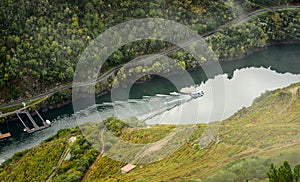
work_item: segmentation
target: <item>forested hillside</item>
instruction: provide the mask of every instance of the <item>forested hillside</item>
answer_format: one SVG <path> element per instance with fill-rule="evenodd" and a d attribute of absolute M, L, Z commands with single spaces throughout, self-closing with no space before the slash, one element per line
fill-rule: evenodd
<path fill-rule="evenodd" d="M 211 31 L 233 20 L 245 12 L 269 6 L 276 6 L 288 3 L 297 3 L 297 0 L 281 1 L 258 1 L 254 0 L 226 1 L 221 0 L 215 1 L 178 1 L 160 0 L 150 1 L 132 1 L 128 0 L 116 1 L 86 0 L 82 1 L 40 0 L 19 0 L 15 1 L 9 0 L 1 0 L 0 23 L 0 103 L 36 95 L 60 85 L 70 83 L 80 55 L 90 42 L 106 29 L 121 22 L 138 18 L 155 17 L 169 19 L 185 24 L 200 34 Z M 219 57 L 233 57 L 244 53 L 247 48 L 257 41 L 245 39 L 245 45 L 231 46 L 234 42 L 239 41 L 239 37 L 231 36 L 233 34 L 249 34 L 255 36 L 263 31 L 273 31 L 268 24 L 262 23 L 259 30 L 252 23 L 241 32 L 239 28 L 226 28 L 215 38 L 210 38 L 213 49 L 218 50 Z M 122 47 L 111 56 L 104 67 L 103 71 L 132 59 L 139 55 L 158 52 L 171 46 L 167 43 L 153 40 L 142 40 Z M 300 15 L 281 14 L 268 17 L 267 21 L 278 21 L 275 28 L 278 33 L 274 40 L 284 36 L 285 30 L 280 31 L 281 25 L 293 27 L 289 22 L 299 19 Z M 257 46 L 263 46 L 267 35 L 262 34 L 258 36 L 259 41 Z M 190 56 L 185 57 L 180 53 L 174 53 L 179 60 L 190 61 Z M 292 15 L 292 20 L 286 17 Z M 219 37 L 222 41 L 218 42 Z"/>

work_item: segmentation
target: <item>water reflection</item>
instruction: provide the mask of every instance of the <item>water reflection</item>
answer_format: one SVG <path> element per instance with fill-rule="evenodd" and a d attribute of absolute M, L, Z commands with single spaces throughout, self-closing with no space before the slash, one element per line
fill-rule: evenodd
<path fill-rule="evenodd" d="M 188 123 L 196 123 L 213 121 L 221 118 L 215 118 L 211 113 L 212 109 L 219 104 L 217 101 L 211 102 L 212 94 L 210 86 L 220 78 L 224 78 L 226 83 L 226 102 L 223 119 L 228 117 L 241 108 L 250 106 L 254 98 L 258 97 L 262 93 L 266 91 L 284 87 L 296 82 L 300 82 L 300 50 L 299 52 L 300 45 L 286 45 L 282 46 L 273 46 L 264 51 L 255 54 L 239 61 L 227 62 L 222 62 L 221 65 L 225 74 L 217 76 L 215 79 L 207 80 L 206 76 L 198 70 L 189 72 L 198 85 L 187 88 L 183 88 L 182 91 L 187 93 L 196 88 L 204 90 L 205 96 L 198 99 L 191 99 L 185 95 L 178 96 L 169 94 L 177 90 L 171 83 L 164 79 L 158 77 L 146 83 L 134 85 L 131 90 L 130 94 L 131 100 L 131 112 L 125 109 L 123 112 L 128 114 L 121 115 L 128 117 L 133 113 L 150 124 L 161 123 L 177 123 L 181 124 Z M 0 125 L 0 131 L 4 133 L 8 131 L 12 133 L 12 137 L 9 142 L 0 143 L 0 162 L 11 156 L 16 152 L 29 148 L 39 143 L 43 140 L 54 134 L 61 128 L 68 128 L 77 126 L 73 112 L 72 105 L 70 104 L 59 109 L 50 110 L 46 112 L 42 113 L 43 117 L 53 121 L 52 127 L 42 131 L 29 135 L 23 132 L 22 124 L 18 121 L 11 121 Z M 102 119 L 115 113 L 110 102 L 110 95 L 105 95 L 97 98 L 97 106 L 88 108 L 79 113 L 81 117 L 81 121 L 92 121 L 96 119 L 96 114 L 100 114 Z M 122 103 L 115 103 L 122 113 Z M 163 94 L 166 96 L 160 95 L 156 94 Z"/>
<path fill-rule="evenodd" d="M 194 99 L 189 102 L 183 103 L 182 108 L 182 112 L 180 112 L 181 108 L 174 108 L 167 112 L 162 115 L 153 118 L 147 121 L 149 123 L 156 123 L 158 120 L 164 123 L 172 123 L 180 118 L 180 124 L 189 124 L 215 121 L 214 116 L 211 116 L 210 114 L 213 108 L 218 105 L 218 101 L 212 102 L 212 93 L 210 85 L 217 80 L 218 77 L 224 77 L 226 89 L 225 106 L 224 114 L 222 120 L 227 118 L 243 107 L 247 107 L 250 106 L 254 99 L 267 90 L 274 90 L 280 88 L 285 87 L 293 83 L 300 82 L 300 75 L 297 75 L 289 73 L 281 74 L 269 69 L 264 68 L 260 68 L 246 68 L 235 71 L 232 79 L 228 79 L 227 75 L 222 75 L 215 78 L 216 79 L 209 80 L 205 83 L 200 85 L 196 89 L 204 90 L 205 94 L 202 98 Z M 195 87 L 191 86 L 193 87 L 181 89 L 185 92 L 189 92 L 195 89 Z"/>

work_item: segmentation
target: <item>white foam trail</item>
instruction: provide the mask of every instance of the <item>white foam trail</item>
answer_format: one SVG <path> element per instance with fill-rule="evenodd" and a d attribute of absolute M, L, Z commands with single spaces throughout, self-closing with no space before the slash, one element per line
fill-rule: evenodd
<path fill-rule="evenodd" d="M 103 102 L 102 104 L 107 106 L 108 105 L 112 106 L 114 104 L 111 102 Z"/>
<path fill-rule="evenodd" d="M 167 97 L 169 95 L 160 94 L 156 94 L 157 97 Z"/>
<path fill-rule="evenodd" d="M 175 96 L 180 96 L 181 94 L 177 92 L 171 92 L 170 95 Z"/>

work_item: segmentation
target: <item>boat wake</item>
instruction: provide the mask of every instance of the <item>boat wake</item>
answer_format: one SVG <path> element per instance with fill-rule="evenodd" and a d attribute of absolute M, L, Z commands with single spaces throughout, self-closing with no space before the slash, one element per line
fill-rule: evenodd
<path fill-rule="evenodd" d="M 80 115 L 81 117 L 90 115 L 96 112 L 100 113 L 102 120 L 110 116 L 115 116 L 121 119 L 129 119 L 135 117 L 141 121 L 146 122 L 151 119 L 155 117 L 163 114 L 168 111 L 185 103 L 193 99 L 189 94 L 173 92 L 168 95 L 162 94 L 157 94 L 153 96 L 144 96 L 140 99 L 130 99 L 126 101 L 121 101 L 105 102 L 94 105 L 87 108 L 76 113 Z"/>

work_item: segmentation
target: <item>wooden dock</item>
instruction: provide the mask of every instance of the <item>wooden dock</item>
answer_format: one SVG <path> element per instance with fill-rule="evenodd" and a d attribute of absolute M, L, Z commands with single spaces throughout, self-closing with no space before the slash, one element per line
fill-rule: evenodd
<path fill-rule="evenodd" d="M 2 134 L 0 131 L 0 141 L 3 140 L 7 139 L 12 136 L 11 135 L 10 133 L 6 133 Z"/>
<path fill-rule="evenodd" d="M 46 122 L 45 121 L 38 112 L 38 111 L 35 110 L 35 111 L 38 116 L 42 121 L 43 122 L 43 126 L 39 126 L 32 117 L 29 112 L 26 111 L 22 112 L 16 112 L 16 114 L 19 119 L 25 128 L 24 129 L 25 132 L 29 133 L 33 133 L 44 129 L 50 127 L 50 126 L 51 125 Z M 29 128 L 25 123 L 20 116 L 22 114 L 26 114 L 26 115 L 32 124 L 33 126 L 33 128 Z"/>

